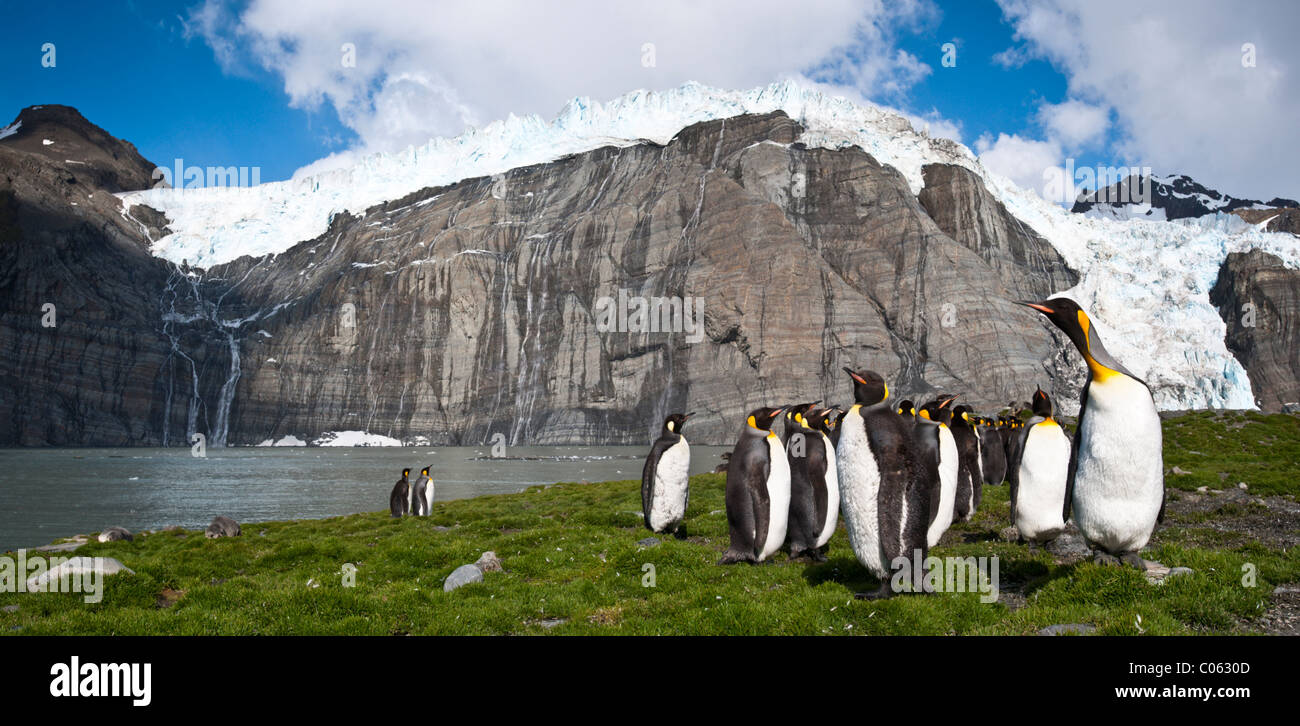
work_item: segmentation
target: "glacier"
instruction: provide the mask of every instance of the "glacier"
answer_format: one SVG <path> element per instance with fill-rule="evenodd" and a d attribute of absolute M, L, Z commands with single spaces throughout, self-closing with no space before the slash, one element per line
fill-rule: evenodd
<path fill-rule="evenodd" d="M 1160 409 L 1255 408 L 1247 373 L 1224 346 L 1225 325 L 1207 295 L 1227 254 L 1259 248 L 1278 256 L 1291 269 L 1300 269 L 1300 250 L 1290 234 L 1269 233 L 1228 213 L 1171 222 L 1147 218 L 1123 219 L 1073 214 L 985 168 L 969 148 L 955 141 L 918 132 L 906 118 L 891 109 L 834 96 L 806 82 L 790 80 L 745 91 L 718 90 L 693 82 L 665 92 L 635 91 L 603 104 L 575 97 L 549 122 L 537 116 L 511 116 L 453 138 L 438 138 L 400 152 L 375 154 L 350 167 L 253 187 L 159 188 L 118 194 L 125 211 L 140 203 L 167 215 L 172 233 L 153 242 L 154 255 L 206 269 L 245 256 L 275 255 L 325 232 L 336 214 L 364 215 L 366 209 L 422 189 L 495 174 L 606 146 L 629 146 L 647 141 L 665 145 L 682 129 L 698 122 L 782 110 L 806 129 L 798 140 L 808 146 L 832 149 L 857 146 L 902 174 L 915 195 L 923 186 L 922 167 L 933 162 L 969 168 L 1012 213 L 1054 245 L 1081 276 L 1079 284 L 1065 292 L 1092 313 L 1096 328 L 1113 354 L 1151 386 Z"/>

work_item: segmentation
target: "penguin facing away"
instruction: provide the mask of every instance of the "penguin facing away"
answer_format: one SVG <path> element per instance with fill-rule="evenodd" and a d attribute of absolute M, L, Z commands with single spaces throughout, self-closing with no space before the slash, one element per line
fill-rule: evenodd
<path fill-rule="evenodd" d="M 786 411 L 786 450 L 790 471 L 790 507 L 787 531 L 791 558 L 809 557 L 815 560 L 823 559 L 817 551 L 817 539 L 821 532 L 818 499 L 822 501 L 820 509 L 824 513 L 826 496 L 824 480 L 825 472 L 825 446 L 820 433 L 812 428 L 807 419 L 808 414 L 820 401 L 790 406 Z M 814 479 L 821 480 L 821 491 L 815 491 Z"/>
<path fill-rule="evenodd" d="M 957 446 L 958 458 L 958 475 L 954 508 L 954 519 L 969 521 L 976 511 L 982 498 L 983 475 L 980 466 L 979 440 L 970 422 L 970 408 L 964 405 L 959 405 L 953 409 L 949 429 Z"/>
<path fill-rule="evenodd" d="M 1098 551 L 1097 562 L 1116 565 L 1119 560 L 1138 568 L 1146 566 L 1138 553 L 1148 542 L 1157 522 L 1162 521 L 1165 501 L 1161 423 L 1148 385 L 1130 372 L 1106 350 L 1088 316 L 1075 301 L 1061 296 L 1036 303 L 1020 303 L 1040 312 L 1069 337 L 1088 365 L 1088 378 L 1082 390 L 1078 420 L 1068 472 L 1063 519 L 1068 520 L 1071 514 L 1085 540 Z"/>
<path fill-rule="evenodd" d="M 1063 429 L 1052 417 L 1052 405 L 1049 397 L 1039 389 L 1034 394 L 1032 405 L 1034 414 L 1020 434 L 1022 440 L 1020 462 L 1010 481 L 1011 517 L 1022 538 L 1037 543 L 1046 543 L 1054 539 L 1065 529 L 1066 523 L 1063 515 L 1071 449 L 1071 444 Z"/>
<path fill-rule="evenodd" d="M 786 454 L 779 438 L 770 428 L 785 408 L 757 408 L 749 414 L 728 463 L 725 491 L 725 499 L 731 544 L 718 563 L 723 565 L 740 562 L 757 563 L 766 559 L 783 546 L 786 536 L 790 499 L 790 471 Z"/>
<path fill-rule="evenodd" d="M 855 402 L 844 417 L 836 454 L 840 479 L 841 513 L 857 560 L 882 582 L 879 590 L 855 595 L 860 598 L 872 599 L 891 596 L 890 573 L 899 558 L 924 558 L 928 552 L 926 529 L 930 519 L 929 495 L 919 469 L 913 432 L 905 420 L 888 406 L 888 388 L 881 376 L 871 371 L 855 371 L 845 368 L 853 382 Z M 910 564 L 902 575 L 910 574 Z"/>
<path fill-rule="evenodd" d="M 981 460 L 981 468 L 984 484 L 992 486 L 1001 485 L 1007 478 L 1006 455 L 1005 446 L 995 421 L 988 419 L 981 419 L 982 423 L 978 430 L 980 440 Z"/>
<path fill-rule="evenodd" d="M 919 409 L 914 420 L 914 437 L 924 466 L 931 469 L 932 484 L 928 488 L 930 499 L 930 518 L 927 537 L 929 547 L 936 546 L 954 519 L 959 471 L 959 455 L 955 440 L 946 423 L 951 420 L 951 410 L 947 408 L 957 396 L 951 396 L 928 402 Z"/>
<path fill-rule="evenodd" d="M 834 445 L 831 439 L 832 426 L 831 415 L 837 411 L 838 406 L 814 412 L 811 419 L 811 426 L 822 437 L 822 446 L 818 448 L 823 454 L 823 459 L 819 461 L 809 456 L 809 475 L 816 498 L 817 516 L 816 521 L 819 526 L 819 533 L 815 545 L 819 551 L 828 544 L 837 527 L 840 502 L 838 475 L 838 464 Z"/>
<path fill-rule="evenodd" d="M 689 500 L 689 475 L 690 453 L 689 445 L 682 432 L 685 423 L 694 413 L 683 414 L 672 414 L 665 419 L 660 435 L 653 444 L 644 464 L 641 489 L 645 527 L 656 533 L 677 532 L 685 515 Z"/>
<path fill-rule="evenodd" d="M 429 467 L 421 469 L 421 475 L 411 489 L 411 498 L 410 511 L 413 516 L 428 516 L 431 512 L 432 505 L 434 498 L 434 484 L 429 474 Z"/>
<path fill-rule="evenodd" d="M 410 472 L 409 468 L 402 469 L 402 477 L 397 481 L 390 494 L 390 512 L 392 517 L 401 517 L 407 514 L 409 506 L 408 498 L 410 485 L 408 479 Z"/>

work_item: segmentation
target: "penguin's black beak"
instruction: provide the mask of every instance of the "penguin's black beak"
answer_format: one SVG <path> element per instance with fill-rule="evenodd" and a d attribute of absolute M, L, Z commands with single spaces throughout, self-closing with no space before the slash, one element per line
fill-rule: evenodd
<path fill-rule="evenodd" d="M 695 412 L 690 412 L 692 413 L 688 413 L 683 416 L 683 421 L 684 421 L 690 418 L 695 415 Z"/>
<path fill-rule="evenodd" d="M 854 381 L 865 384 L 867 382 L 862 378 L 854 371 L 846 365 L 843 369 Z"/>
<path fill-rule="evenodd" d="M 1017 304 L 1025 306 L 1034 309 L 1047 315 L 1051 315 L 1055 314 L 1055 310 L 1041 303 L 1025 301 L 1016 301 Z"/>
<path fill-rule="evenodd" d="M 943 400 L 940 404 L 939 408 L 945 408 L 961 394 L 953 394 L 953 395 Z"/>

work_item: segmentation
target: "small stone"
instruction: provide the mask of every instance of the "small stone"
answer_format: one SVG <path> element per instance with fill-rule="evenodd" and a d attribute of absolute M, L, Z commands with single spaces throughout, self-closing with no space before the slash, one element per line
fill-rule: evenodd
<path fill-rule="evenodd" d="M 1002 528 L 999 532 L 1000 539 L 1009 542 L 1019 541 L 1020 535 L 1018 529 L 1013 525 Z"/>
<path fill-rule="evenodd" d="M 660 544 L 660 539 L 653 537 L 647 537 L 637 542 L 637 545 L 641 547 L 652 547 Z"/>
<path fill-rule="evenodd" d="M 1248 489 L 1248 485 L 1244 482 L 1239 482 L 1237 485 L 1239 489 L 1243 490 L 1247 490 Z"/>
<path fill-rule="evenodd" d="M 217 515 L 205 531 L 205 537 L 212 539 L 224 537 L 229 537 L 240 536 L 241 532 L 239 524 L 234 520 L 228 517 Z"/>
<path fill-rule="evenodd" d="M 1208 492 L 1208 486 L 1201 486 L 1196 489 L 1197 493 L 1201 493 L 1203 494 Z"/>
<path fill-rule="evenodd" d="M 542 620 L 536 621 L 536 624 L 544 628 L 549 629 L 568 622 L 568 618 L 547 618 Z"/>
<path fill-rule="evenodd" d="M 8 613 L 14 613 L 19 612 L 20 606 L 16 604 L 13 605 L 8 605 L 1 608 L 0 607 L 0 611 Z"/>
<path fill-rule="evenodd" d="M 1294 585 L 1278 585 L 1273 592 L 1274 595 L 1292 594 L 1300 594 L 1300 586 Z"/>
<path fill-rule="evenodd" d="M 1055 539 L 1044 546 L 1047 551 L 1057 556 L 1083 556 L 1088 553 L 1089 547 L 1081 535 L 1074 531 L 1067 530 L 1063 532 Z"/>
<path fill-rule="evenodd" d="M 450 574 L 444 582 L 444 591 L 449 592 L 462 586 L 473 583 L 478 583 L 483 581 L 483 572 L 477 565 L 471 564 L 467 564 L 459 567 Z"/>
<path fill-rule="evenodd" d="M 129 531 L 122 527 L 115 526 L 107 528 L 99 534 L 98 541 L 102 543 L 124 540 L 127 541 L 133 541 L 133 536 Z"/>
<path fill-rule="evenodd" d="M 80 577 L 90 573 L 99 568 L 105 577 L 122 572 L 129 574 L 135 573 L 113 557 L 75 557 L 69 559 L 64 563 L 41 574 L 30 578 L 26 582 L 26 587 L 29 592 L 40 592 L 53 580 L 58 580 L 64 577 Z"/>
<path fill-rule="evenodd" d="M 1171 470 L 1173 474 L 1178 475 L 1189 475 L 1193 472 L 1181 469 L 1180 467 L 1175 465 Z"/>
<path fill-rule="evenodd" d="M 1043 636 L 1078 635 L 1087 635 L 1091 634 L 1096 630 L 1095 626 L 1084 624 L 1059 624 L 1049 626 L 1038 631 L 1038 635 Z"/>
<path fill-rule="evenodd" d="M 486 551 L 481 556 L 474 564 L 480 568 L 484 573 L 503 570 L 502 563 L 494 551 Z"/>
<path fill-rule="evenodd" d="M 450 528 L 445 526 L 439 525 L 437 525 L 432 528 L 435 531 L 449 531 Z"/>
<path fill-rule="evenodd" d="M 1190 568 L 1180 566 L 1171 568 L 1165 578 L 1181 575 L 1191 574 L 1195 571 Z"/>

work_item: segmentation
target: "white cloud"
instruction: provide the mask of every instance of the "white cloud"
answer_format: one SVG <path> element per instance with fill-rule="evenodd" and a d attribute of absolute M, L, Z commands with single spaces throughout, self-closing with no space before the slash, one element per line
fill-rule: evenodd
<path fill-rule="evenodd" d="M 1051 201 L 1061 202 L 1059 170 L 1063 154 L 1061 147 L 1057 142 L 1029 139 L 1013 134 L 999 133 L 995 140 L 988 134 L 982 135 L 975 144 L 981 163 L 991 171 L 1009 178 L 1017 185 L 1027 190 L 1033 190 Z M 1049 194 L 1049 190 L 1059 190 L 1053 194 Z"/>
<path fill-rule="evenodd" d="M 751 88 L 805 72 L 812 78 L 869 96 L 897 97 L 931 71 L 928 65 L 893 45 L 893 32 L 938 17 L 929 0 L 894 3 L 823 0 L 796 8 L 777 0 L 710 2 L 663 0 L 652 5 L 585 0 L 561 3 L 513 1 L 428 3 L 411 0 L 320 0 L 307 7 L 299 0 L 255 0 L 236 16 L 215 0 L 191 12 L 188 32 L 205 37 L 226 69 L 238 66 L 236 53 L 281 75 L 292 106 L 311 109 L 327 103 L 360 139 L 358 144 L 311 165 L 315 171 L 348 162 L 367 152 L 397 150 L 513 114 L 538 114 L 548 118 L 575 95 L 609 100 L 636 88 L 667 89 L 691 80 L 723 88 Z M 343 67 L 343 44 L 355 44 L 355 67 Z"/>
<path fill-rule="evenodd" d="M 1037 115 L 1038 121 L 1043 127 L 1048 138 L 1058 141 L 1066 150 L 1076 150 L 1090 146 L 1101 140 L 1109 125 L 1109 111 L 1105 106 L 1092 104 L 1076 99 L 1071 99 L 1059 104 L 1042 104 Z"/>
<path fill-rule="evenodd" d="M 1091 99 L 1114 110 L 1118 134 L 1115 149 L 1124 165 L 1151 166 L 1161 173 L 1186 173 L 1206 184 L 1235 195 L 1267 199 L 1275 196 L 1300 197 L 1300 146 L 1291 142 L 1300 108 L 1296 77 L 1300 70 L 1300 45 L 1294 42 L 1294 29 L 1300 26 L 1300 3 L 1224 3 L 1205 0 L 1136 3 L 1126 0 L 1053 0 L 1031 3 L 1020 0 L 999 0 L 1026 52 L 1045 58 L 1066 74 L 1071 97 Z M 1242 67 L 1245 43 L 1255 45 L 1255 67 Z"/>

